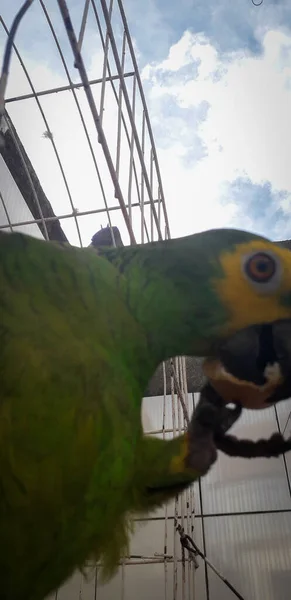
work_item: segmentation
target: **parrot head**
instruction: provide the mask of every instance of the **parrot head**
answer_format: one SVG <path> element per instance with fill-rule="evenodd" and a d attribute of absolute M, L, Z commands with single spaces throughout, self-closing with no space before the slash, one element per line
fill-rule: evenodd
<path fill-rule="evenodd" d="M 281 400 L 291 397 L 291 252 L 262 238 L 238 245 L 237 250 L 231 253 L 222 254 L 220 258 L 226 278 L 225 282 L 221 278 L 216 285 L 216 289 L 224 304 L 228 307 L 230 319 L 224 340 L 219 343 L 215 351 L 215 357 L 209 357 L 204 361 L 203 370 L 217 392 L 228 402 L 238 401 L 245 407 L 255 409 L 265 408 Z M 231 285 L 226 285 L 228 276 Z"/>
<path fill-rule="evenodd" d="M 132 269 L 133 311 L 138 310 L 138 319 L 149 327 L 149 338 L 152 342 L 157 335 L 158 363 L 177 354 L 192 356 L 209 356 L 204 365 L 204 372 L 218 392 L 228 401 L 239 400 L 244 407 L 261 408 L 280 399 L 291 396 L 291 253 L 289 249 L 254 234 L 232 229 L 216 229 L 176 239 L 150 243 L 140 247 L 108 249 L 112 243 L 110 228 L 104 228 L 92 237 L 92 244 L 102 254 L 122 266 L 122 272 Z M 115 237 L 119 245 L 123 246 L 118 228 L 113 227 Z M 154 316 L 153 295 L 157 300 L 158 307 L 156 321 Z M 138 302 L 134 296 L 134 289 L 139 293 Z"/>
<path fill-rule="evenodd" d="M 285 248 L 280 247 L 262 238 L 258 238 L 254 237 L 245 243 L 239 243 L 232 248 L 222 251 L 218 259 L 222 268 L 222 273 L 217 280 L 212 279 L 212 283 L 223 306 L 227 309 L 228 319 L 224 326 L 225 337 L 229 337 L 238 332 L 253 325 L 271 324 L 277 321 L 286 320 L 291 321 L 291 252 Z"/>

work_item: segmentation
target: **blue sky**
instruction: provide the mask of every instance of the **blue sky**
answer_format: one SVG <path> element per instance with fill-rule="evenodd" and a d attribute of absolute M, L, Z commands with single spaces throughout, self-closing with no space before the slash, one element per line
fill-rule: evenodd
<path fill-rule="evenodd" d="M 236 2 L 229 0 L 181 0 L 177 1 L 157 0 L 145 0 L 139 3 L 134 0 L 125 0 L 124 4 L 127 8 L 128 19 L 131 30 L 137 37 L 142 54 L 152 60 L 159 60 L 168 50 L 183 34 L 187 30 L 197 33 L 203 32 L 213 45 L 221 52 L 235 51 L 247 48 L 249 52 L 257 54 L 263 52 L 262 41 L 259 31 L 263 32 L 276 27 L 291 32 L 291 10 L 289 0 L 264 0 L 262 7 L 254 7 L 251 0 L 243 0 Z M 149 40 L 149 29 L 153 35 L 153 42 Z"/>
<path fill-rule="evenodd" d="M 232 226 L 248 229 L 275 239 L 291 238 L 291 0 L 265 0 L 260 7 L 255 8 L 250 0 L 182 0 L 178 2 L 162 0 L 124 0 L 124 6 L 135 47 L 155 137 L 173 237 L 212 227 Z M 38 89 L 64 84 L 62 67 L 38 2 L 36 0 L 20 26 L 17 41 Z M 44 128 L 28 103 L 21 109 L 19 103 L 11 108 L 11 114 L 55 210 L 66 212 L 65 201 L 59 209 L 52 197 L 58 196 L 60 203 L 64 193 L 56 175 L 52 180 L 47 168 L 50 159 L 46 141 L 40 140 L 41 150 L 23 118 L 23 110 L 34 123 L 34 137 L 37 129 L 41 132 Z M 79 126 L 70 127 L 70 98 L 58 95 L 44 101 L 44 107 L 53 123 L 52 130 L 60 132 L 56 140 L 68 170 L 74 195 L 79 199 L 83 190 L 73 162 L 78 151 L 72 152 Z M 83 53 L 92 77 L 100 76 L 101 56 L 99 42 L 93 22 L 89 20 Z M 50 14 L 68 60 L 72 77 L 76 82 L 78 75 L 72 64 L 72 57 L 56 4 L 50 3 Z M 11 76 L 9 95 L 28 92 L 27 85 L 14 60 Z M 19 5 L 19 0 L 11 0 L 0 10 L 8 26 Z M 67 0 L 77 30 L 83 5 L 82 0 Z M 90 200 L 80 200 L 78 208 L 90 208 Z M 87 243 L 92 222 L 88 221 L 86 227 Z M 0 41 L 2 48 L 5 37 L 0 32 Z M 60 131 L 66 121 L 68 130 Z M 119 44 L 118 25 L 116 17 L 116 31 Z M 106 110 L 110 114 L 110 99 Z"/>

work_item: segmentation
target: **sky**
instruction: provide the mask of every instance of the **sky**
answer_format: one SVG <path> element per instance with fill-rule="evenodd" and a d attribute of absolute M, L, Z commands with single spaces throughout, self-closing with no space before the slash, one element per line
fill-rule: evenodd
<path fill-rule="evenodd" d="M 172 237 L 182 236 L 213 227 L 233 227 L 247 229 L 274 239 L 285 239 L 291 236 L 291 0 L 265 0 L 260 7 L 254 7 L 251 0 L 182 0 L 177 1 L 155 0 L 124 0 L 124 6 L 136 54 L 155 140 Z M 95 169 L 71 92 L 64 92 L 40 98 L 63 165 L 74 206 L 79 212 L 104 206 Z M 34 100 L 24 100 L 6 106 L 56 214 L 68 214 L 72 209 L 50 141 L 42 136 L 46 128 Z M 16 40 L 23 60 L 37 90 L 66 85 L 67 79 L 39 1 L 35 1 L 22 22 Z M 89 77 L 93 79 L 102 76 L 103 54 L 91 8 L 82 51 Z M 78 99 L 85 112 L 85 117 L 109 206 L 116 205 L 108 170 L 92 124 L 83 91 L 78 91 Z M 112 93 L 108 89 L 105 99 L 103 118 L 104 128 L 114 163 L 116 159 L 118 110 Z M 56 2 L 46 3 L 74 82 L 79 81 Z M 14 55 L 11 69 L 7 97 L 28 93 L 29 87 L 18 60 Z M 82 243 L 87 245 L 96 229 L 107 224 L 106 216 L 90 215 L 79 218 Z M 123 141 L 120 153 L 120 180 L 125 199 L 128 193 L 128 149 Z M 67 0 L 73 21 L 78 33 L 84 0 Z M 113 4 L 113 22 L 117 46 L 121 52 L 122 32 L 116 0 Z M 61 223 L 72 243 L 79 244 L 75 221 L 73 217 Z M 11 0 L 0 12 L 9 27 L 20 1 Z M 128 240 L 121 214 L 112 213 L 113 224 L 119 225 L 126 244 Z M 133 224 L 138 241 L 142 241 L 140 219 L 136 210 L 133 215 Z M 137 101 L 136 110 L 137 130 L 142 138 L 142 105 Z M 100 86 L 93 86 L 97 109 L 100 105 Z M 0 49 L 4 46 L 5 38 L 0 24 Z M 132 70 L 131 61 L 126 54 L 125 70 Z M 129 95 L 133 88 L 132 78 L 127 78 Z M 101 20 L 100 3 L 96 1 Z"/>

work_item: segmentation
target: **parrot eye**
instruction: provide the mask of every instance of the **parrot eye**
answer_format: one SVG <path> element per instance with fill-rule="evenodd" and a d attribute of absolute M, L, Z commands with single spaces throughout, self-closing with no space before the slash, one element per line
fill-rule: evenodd
<path fill-rule="evenodd" d="M 265 252 L 256 252 L 244 257 L 244 263 L 243 265 L 244 273 L 247 278 L 256 288 L 261 293 L 271 293 L 276 290 L 281 280 L 282 270 L 280 262 L 274 254 L 270 252 Z"/>
<path fill-rule="evenodd" d="M 246 273 L 254 282 L 261 283 L 266 283 L 270 281 L 274 275 L 276 271 L 276 263 L 273 257 L 268 254 L 264 253 L 257 253 L 252 256 L 246 261 L 245 268 Z"/>

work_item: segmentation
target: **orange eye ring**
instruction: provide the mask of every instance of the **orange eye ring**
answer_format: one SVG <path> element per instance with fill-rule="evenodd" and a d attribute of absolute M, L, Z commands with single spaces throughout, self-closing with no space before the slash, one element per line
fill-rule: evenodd
<path fill-rule="evenodd" d="M 249 258 L 245 265 L 245 269 L 248 276 L 252 281 L 259 283 L 266 283 L 270 281 L 273 277 L 276 271 L 276 263 L 274 259 L 270 255 L 266 253 L 261 252 L 256 254 Z"/>

